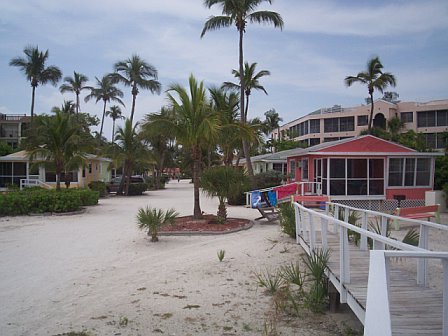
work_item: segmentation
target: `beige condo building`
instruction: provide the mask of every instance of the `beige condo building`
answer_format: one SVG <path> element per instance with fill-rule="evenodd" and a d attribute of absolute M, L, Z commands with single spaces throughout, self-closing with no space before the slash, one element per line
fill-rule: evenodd
<path fill-rule="evenodd" d="M 338 105 L 329 108 L 322 108 L 290 122 L 280 127 L 280 134 L 283 138 L 287 130 L 287 137 L 298 141 L 302 141 L 311 146 L 325 142 L 349 138 L 356 136 L 363 130 L 367 128 L 371 104 L 345 108 Z M 383 99 L 379 99 L 374 102 L 373 126 L 386 129 L 387 121 L 394 117 L 398 117 L 404 124 L 404 132 L 411 130 L 423 133 L 427 146 L 434 149 L 442 149 L 446 147 L 446 140 L 443 136 L 443 132 L 448 132 L 448 99 L 423 102 L 388 101 Z M 276 129 L 272 134 L 273 139 L 279 140 L 279 133 Z"/>

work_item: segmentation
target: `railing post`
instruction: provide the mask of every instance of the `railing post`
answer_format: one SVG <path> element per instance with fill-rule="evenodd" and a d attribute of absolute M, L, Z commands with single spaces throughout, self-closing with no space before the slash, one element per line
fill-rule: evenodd
<path fill-rule="evenodd" d="M 301 231 L 301 215 L 300 210 L 293 202 L 293 204 L 295 211 L 295 216 L 296 234 L 296 243 L 298 244 L 300 243 L 299 238 Z"/>
<path fill-rule="evenodd" d="M 322 243 L 322 247 L 325 251 L 328 247 L 328 235 L 327 237 L 328 230 L 328 220 L 323 218 L 321 218 L 321 233 Z"/>
<path fill-rule="evenodd" d="M 360 238 L 360 250 L 366 251 L 368 248 L 368 243 L 367 245 L 368 239 L 367 241 L 367 236 L 363 235 L 361 235 Z M 362 226 L 361 224 L 362 229 L 367 230 L 368 230 L 367 226 L 368 222 L 368 217 L 367 212 L 362 212 Z"/>
<path fill-rule="evenodd" d="M 428 282 L 427 272 L 428 262 L 426 258 L 421 258 L 416 262 L 418 263 L 417 270 L 417 284 L 424 286 L 427 286 Z M 420 228 L 419 247 L 428 250 L 428 228 L 426 225 L 420 224 Z"/>
<path fill-rule="evenodd" d="M 340 249 L 340 281 L 341 285 L 340 292 L 340 299 L 341 303 L 347 303 L 347 291 L 343 285 L 350 283 L 350 263 L 349 252 L 348 239 L 347 228 L 340 226 L 340 237 L 339 241 Z"/>
<path fill-rule="evenodd" d="M 308 213 L 308 222 L 310 230 L 310 248 L 313 252 L 314 251 L 316 243 L 316 238 L 315 227 L 313 224 L 312 217 L 311 213 Z"/>
<path fill-rule="evenodd" d="M 443 336 L 448 336 L 448 260 L 446 259 L 442 259 L 443 271 Z"/>
<path fill-rule="evenodd" d="M 335 219 L 339 219 L 339 205 L 335 204 L 334 205 L 334 209 L 333 207 L 334 211 L 333 216 Z M 336 234 L 337 232 L 337 225 L 339 225 L 335 222 L 333 222 L 333 233 Z"/>

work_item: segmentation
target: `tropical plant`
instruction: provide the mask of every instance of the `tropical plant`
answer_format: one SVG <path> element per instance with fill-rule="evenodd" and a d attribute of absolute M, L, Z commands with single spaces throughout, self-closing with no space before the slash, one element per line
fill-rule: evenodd
<path fill-rule="evenodd" d="M 13 148 L 7 143 L 3 141 L 0 141 L 0 156 L 4 156 L 13 153 Z"/>
<path fill-rule="evenodd" d="M 218 197 L 219 202 L 218 213 L 217 211 L 218 222 L 225 222 L 227 218 L 227 211 L 225 203 L 226 198 L 234 197 L 244 191 L 248 184 L 247 178 L 241 170 L 236 168 L 224 166 L 220 166 L 207 169 L 202 173 L 201 180 L 201 187 L 210 197 Z"/>
<path fill-rule="evenodd" d="M 294 284 L 298 286 L 301 293 L 303 293 L 303 288 L 305 281 L 306 278 L 304 273 L 300 271 L 300 266 L 299 262 L 294 263 L 292 261 L 290 264 L 283 266 L 280 268 L 281 272 L 281 276 L 285 279 L 284 280 L 290 283 Z"/>
<path fill-rule="evenodd" d="M 267 96 L 267 92 L 263 86 L 259 83 L 259 79 L 265 76 L 269 76 L 270 72 L 267 70 L 262 70 L 256 73 L 256 67 L 257 63 L 249 64 L 247 61 L 244 65 L 243 79 L 241 79 L 240 72 L 236 70 L 232 70 L 232 74 L 238 79 L 241 84 L 242 80 L 244 83 L 244 93 L 246 98 L 244 116 L 244 122 L 248 121 L 247 120 L 249 103 L 249 98 L 251 94 L 252 90 L 262 90 Z M 241 85 L 230 82 L 224 82 L 223 88 L 239 91 Z"/>
<path fill-rule="evenodd" d="M 30 81 L 32 89 L 31 112 L 31 123 L 34 116 L 35 90 L 39 84 L 43 85 L 50 83 L 55 86 L 62 77 L 62 72 L 57 66 L 46 66 L 46 62 L 49 56 L 48 49 L 44 52 L 39 51 L 38 46 L 35 47 L 31 46 L 26 46 L 23 51 L 26 56 L 25 58 L 21 57 L 14 57 L 9 63 L 9 65 L 17 67 L 25 74 L 26 78 Z"/>
<path fill-rule="evenodd" d="M 136 98 L 139 92 L 139 89 L 145 89 L 151 91 L 151 93 L 155 93 L 160 94 L 161 88 L 161 84 L 157 80 L 157 76 L 158 76 L 156 68 L 142 59 L 137 55 L 133 55 L 125 61 L 119 61 L 114 66 L 116 72 L 110 75 L 114 83 L 118 82 L 130 87 L 131 87 L 132 98 L 133 96 L 130 120 L 132 125 L 134 115 Z"/>
<path fill-rule="evenodd" d="M 161 209 L 156 209 L 148 206 L 145 208 L 139 208 L 137 216 L 137 220 L 138 228 L 142 230 L 148 230 L 146 235 L 151 236 L 151 242 L 158 242 L 158 234 L 159 230 L 163 225 L 172 224 L 174 223 L 176 218 L 179 214 L 172 208 L 165 211 Z"/>
<path fill-rule="evenodd" d="M 75 93 L 76 97 L 76 113 L 78 114 L 80 110 L 80 103 L 79 96 L 82 90 L 91 90 L 90 86 L 84 85 L 89 81 L 88 77 L 75 71 L 74 70 L 73 77 L 67 76 L 63 79 L 65 83 L 62 84 L 59 89 L 61 93 L 70 92 Z"/>
<path fill-rule="evenodd" d="M 279 212 L 280 226 L 282 231 L 290 237 L 295 239 L 296 237 L 296 230 L 295 213 L 294 206 L 290 203 L 284 203 L 279 206 Z"/>
<path fill-rule="evenodd" d="M 81 129 L 71 114 L 64 113 L 60 111 L 56 111 L 54 116 L 41 116 L 37 118 L 32 132 L 26 140 L 25 147 L 30 152 L 30 159 L 38 164 L 44 165 L 50 169 L 54 169 L 56 176 L 56 189 L 60 191 L 61 176 L 63 172 L 67 173 L 76 169 L 85 164 L 86 160 L 84 149 L 87 149 L 87 144 L 81 134 Z"/>
<path fill-rule="evenodd" d="M 113 106 L 112 105 L 108 111 L 106 111 L 106 115 L 110 117 L 113 121 L 112 134 L 111 140 L 112 138 L 112 142 L 114 142 L 115 134 L 115 124 L 116 120 L 123 119 L 126 117 L 122 116 L 122 112 L 120 107 L 116 105 Z"/>
<path fill-rule="evenodd" d="M 256 277 L 258 286 L 266 288 L 267 292 L 272 295 L 276 293 L 285 283 L 285 281 L 280 271 L 276 271 L 275 273 L 267 269 L 258 273 L 254 273 L 255 277 Z"/>
<path fill-rule="evenodd" d="M 63 105 L 62 103 L 61 107 L 56 107 L 56 106 L 52 108 L 51 112 L 56 113 L 57 111 L 63 113 L 71 114 L 75 113 L 75 104 L 70 100 L 68 101 L 64 100 Z"/>
<path fill-rule="evenodd" d="M 138 137 L 137 131 L 138 123 L 136 123 L 133 127 L 130 119 L 126 119 L 124 127 L 119 127 L 116 134 L 117 148 L 118 146 L 117 160 L 123 163 L 123 175 L 124 177 L 121 181 L 120 187 L 117 194 L 122 194 L 124 188 L 125 195 L 129 195 L 130 180 L 134 168 L 140 159 L 141 161 L 145 156 L 145 149 Z"/>
<path fill-rule="evenodd" d="M 106 75 L 101 78 L 101 80 L 95 77 L 96 81 L 96 88 L 90 88 L 90 94 L 85 97 L 85 102 L 87 102 L 91 99 L 95 99 L 96 104 L 101 100 L 104 102 L 99 137 L 100 139 L 103 131 L 104 122 L 104 118 L 106 113 L 106 107 L 107 103 L 113 101 L 125 106 L 123 102 L 120 98 L 124 97 L 123 96 L 123 92 L 115 86 L 111 79 L 110 75 Z"/>
<path fill-rule="evenodd" d="M 274 108 L 273 108 L 264 113 L 265 117 L 265 119 L 264 123 L 266 127 L 265 128 L 265 134 L 267 135 L 273 131 L 277 129 L 280 137 L 281 132 L 280 131 L 280 124 L 283 120 L 279 115 Z"/>
<path fill-rule="evenodd" d="M 208 143 L 214 142 L 220 133 L 219 116 L 211 109 L 207 99 L 203 82 L 198 83 L 192 74 L 189 79 L 189 92 L 179 84 L 171 85 L 168 90 L 167 96 L 174 114 L 173 119 L 159 114 L 151 114 L 152 123 L 147 126 L 151 129 L 159 129 L 170 133 L 176 138 L 176 142 L 188 150 L 192 160 L 192 170 L 194 190 L 194 202 L 193 217 L 200 220 L 202 216 L 199 193 L 200 182 L 199 178 L 202 159 L 201 150 L 207 147 Z"/>
<path fill-rule="evenodd" d="M 347 76 L 344 81 L 349 88 L 352 84 L 357 83 L 365 84 L 367 86 L 371 104 L 371 108 L 368 126 L 369 135 L 372 129 L 373 114 L 374 108 L 374 103 L 373 96 L 375 89 L 383 93 L 384 91 L 389 85 L 395 87 L 396 85 L 396 80 L 394 75 L 387 72 L 383 72 L 383 66 L 378 56 L 368 60 L 366 71 L 360 72 L 355 76 Z"/>
<path fill-rule="evenodd" d="M 330 256 L 330 251 L 325 249 L 314 249 L 309 254 L 305 254 L 305 258 L 303 260 L 308 269 L 308 274 L 306 275 L 312 279 L 311 287 L 305 298 L 305 304 L 312 312 L 323 312 L 328 296 L 328 280 L 325 274 L 325 271 L 327 267 Z"/>
<path fill-rule="evenodd" d="M 258 23 L 271 24 L 281 29 L 283 28 L 283 20 L 279 13 L 268 11 L 255 11 L 259 5 L 265 2 L 271 4 L 273 0 L 247 0 L 243 1 L 225 0 L 204 0 L 204 4 L 208 9 L 217 4 L 222 10 L 222 16 L 212 16 L 207 20 L 201 34 L 202 38 L 206 32 L 235 25 L 239 34 L 239 74 L 244 73 L 244 64 L 243 41 L 244 34 L 246 30 L 247 23 Z M 245 123 L 245 84 L 243 78 L 240 78 L 240 117 L 242 122 Z M 250 150 L 247 142 L 243 140 L 243 149 L 246 159 L 246 164 L 250 178 L 254 175 L 250 157 Z"/>
<path fill-rule="evenodd" d="M 222 249 L 217 252 L 217 256 L 219 261 L 222 262 L 225 256 L 225 250 Z"/>

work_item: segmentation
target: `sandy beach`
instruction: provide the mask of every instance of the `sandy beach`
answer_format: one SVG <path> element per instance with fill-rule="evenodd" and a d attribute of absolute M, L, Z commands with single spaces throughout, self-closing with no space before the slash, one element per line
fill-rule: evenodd
<path fill-rule="evenodd" d="M 99 206 L 89 207 L 84 214 L 65 216 L 37 216 L 0 218 L 0 334 L 9 336 L 28 335 L 56 335 L 74 331 L 85 331 L 95 335 L 262 335 L 274 327 L 279 335 L 342 335 L 344 321 L 353 322 L 353 316 L 349 313 L 326 314 L 314 316 L 306 312 L 298 318 L 289 320 L 281 319 L 273 322 L 272 298 L 256 285 L 255 273 L 300 259 L 303 250 L 280 231 L 278 225 L 256 223 L 251 229 L 232 234 L 208 236 L 162 236 L 159 243 L 151 243 L 144 232 L 137 230 L 135 217 L 139 207 L 148 205 L 167 209 L 173 207 L 182 215 L 192 215 L 193 203 L 192 185 L 185 181 L 168 183 L 165 190 L 147 192 L 143 197 L 111 197 L 100 200 Z M 229 216 L 252 219 L 259 217 L 256 210 L 239 207 L 228 207 Z M 216 213 L 217 200 L 201 196 L 202 210 L 206 213 Z M 224 260 L 219 262 L 216 252 L 222 248 L 226 251 Z"/>

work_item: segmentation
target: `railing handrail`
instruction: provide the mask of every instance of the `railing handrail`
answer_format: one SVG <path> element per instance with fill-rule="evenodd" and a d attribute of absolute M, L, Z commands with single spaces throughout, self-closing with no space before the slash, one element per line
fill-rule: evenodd
<path fill-rule="evenodd" d="M 293 183 L 284 184 L 267 188 L 259 189 L 257 189 L 249 191 L 244 192 L 245 194 L 249 194 L 255 192 L 263 192 L 273 190 L 271 189 L 282 187 L 296 184 L 297 185 L 300 183 L 298 182 L 291 182 Z"/>
<path fill-rule="evenodd" d="M 346 205 L 334 202 L 327 202 L 328 205 L 331 205 L 340 207 L 348 209 L 355 211 L 362 212 L 376 216 L 380 216 L 395 220 L 405 221 L 410 223 L 422 225 L 430 227 L 441 230 L 448 231 L 448 226 L 426 221 L 421 220 L 402 217 L 395 215 L 385 213 L 371 210 L 363 209 L 361 209 Z"/>
<path fill-rule="evenodd" d="M 314 210 L 308 208 L 294 201 L 294 205 L 300 209 L 327 220 L 330 223 L 335 223 L 346 228 L 350 230 L 358 233 L 374 240 L 402 250 L 409 251 L 423 252 L 427 250 L 392 239 L 362 228 L 357 226 L 343 221 L 336 218 Z M 332 202 L 327 202 L 328 204 Z"/>
<path fill-rule="evenodd" d="M 23 187 L 32 186 L 36 186 L 36 185 L 44 187 L 51 190 L 52 186 L 48 184 L 37 179 L 20 179 L 20 190 L 24 189 L 23 188 Z"/>

